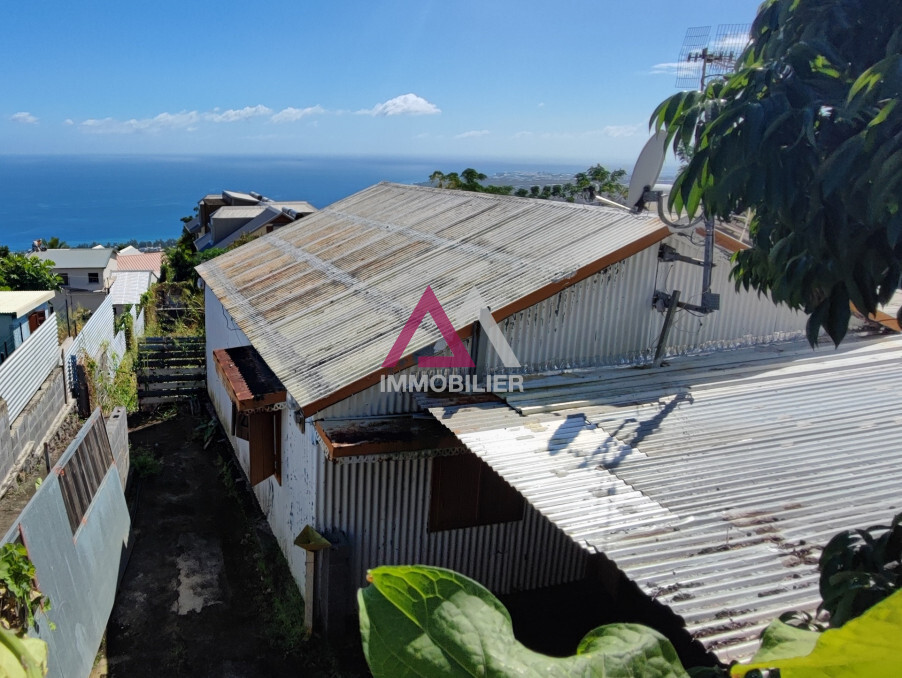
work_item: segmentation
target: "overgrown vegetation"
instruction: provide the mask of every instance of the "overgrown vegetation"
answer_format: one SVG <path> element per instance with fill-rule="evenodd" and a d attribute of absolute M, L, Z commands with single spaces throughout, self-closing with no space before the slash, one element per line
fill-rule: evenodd
<path fill-rule="evenodd" d="M 575 174 L 573 183 L 558 184 L 515 189 L 511 186 L 483 185 L 481 182 L 487 179 L 486 175 L 471 168 L 464 169 L 460 174 L 453 172 L 446 174 L 437 170 L 430 175 L 429 180 L 436 187 L 449 189 L 555 200 L 571 202 L 593 203 L 598 196 L 622 203 L 628 189 L 622 182 L 627 172 L 621 169 L 611 171 L 598 163 L 585 171 Z"/>
<path fill-rule="evenodd" d="M 121 406 L 126 408 L 127 412 L 135 412 L 138 408 L 137 382 L 134 367 L 136 356 L 136 348 L 131 348 L 120 358 L 114 353 L 108 353 L 108 347 L 105 342 L 100 349 L 101 360 L 98 361 L 83 351 L 78 355 L 78 363 L 84 366 L 90 399 L 92 407 L 100 407 L 105 417 L 115 408 Z"/>
<path fill-rule="evenodd" d="M 151 286 L 149 290 L 142 295 L 141 304 L 145 311 L 145 336 L 203 336 L 205 332 L 204 317 L 204 293 L 192 282 L 161 282 Z"/>
<path fill-rule="evenodd" d="M 36 585 L 35 570 L 24 545 L 20 543 L 8 543 L 0 546 L 0 625 L 7 630 L 23 633 L 35 624 L 35 613 L 39 610 L 49 611 L 50 607 L 50 600 L 40 592 Z"/>

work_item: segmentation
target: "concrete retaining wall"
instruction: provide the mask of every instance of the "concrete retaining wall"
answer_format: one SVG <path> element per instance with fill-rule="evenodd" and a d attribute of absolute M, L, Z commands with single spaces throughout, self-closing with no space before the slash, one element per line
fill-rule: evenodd
<path fill-rule="evenodd" d="M 31 454 L 40 450 L 45 439 L 54 432 L 55 426 L 66 407 L 65 391 L 62 368 L 56 367 L 42 384 L 14 422 L 10 423 L 7 404 L 0 398 L 0 480 L 0 488 L 5 488 L 20 463 Z"/>

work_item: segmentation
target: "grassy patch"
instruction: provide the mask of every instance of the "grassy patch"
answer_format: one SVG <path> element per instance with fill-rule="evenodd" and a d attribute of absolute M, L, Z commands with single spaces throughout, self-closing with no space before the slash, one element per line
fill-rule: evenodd
<path fill-rule="evenodd" d="M 142 478 L 157 475 L 162 471 L 162 462 L 149 450 L 145 448 L 137 447 L 131 452 L 130 465 L 134 472 Z"/>

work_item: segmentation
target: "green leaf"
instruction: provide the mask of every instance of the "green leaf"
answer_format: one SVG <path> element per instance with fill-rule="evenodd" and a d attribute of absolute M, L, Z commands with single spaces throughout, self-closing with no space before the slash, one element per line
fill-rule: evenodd
<path fill-rule="evenodd" d="M 47 644 L 39 639 L 25 637 L 20 638 L 8 630 L 0 628 L 0 676 L 7 678 L 39 678 L 47 674 L 47 657 L 48 651 Z"/>
<path fill-rule="evenodd" d="M 795 627 L 778 620 L 769 625 L 762 634 L 761 645 L 758 651 L 751 660 L 752 663 L 763 663 L 775 660 L 807 655 L 812 651 L 820 634 L 817 632 Z"/>
<path fill-rule="evenodd" d="M 552 658 L 528 649 L 515 639 L 510 617 L 503 605 L 486 589 L 471 579 L 447 569 L 422 566 L 385 566 L 370 570 L 368 577 L 371 585 L 359 591 L 360 626 L 365 657 L 375 678 L 536 676 L 565 678 L 572 676 L 619 678 L 688 678 L 671 644 L 657 632 L 637 624 L 612 624 L 595 629 L 582 640 L 574 657 Z"/>
<path fill-rule="evenodd" d="M 751 675 L 754 670 L 758 671 L 779 669 L 780 678 L 896 678 L 902 665 L 902 645 L 897 641 L 902 635 L 902 590 L 871 608 L 861 616 L 850 621 L 841 628 L 828 630 L 818 636 L 813 648 L 809 652 L 791 657 L 779 656 L 783 654 L 778 643 L 772 646 L 768 651 L 769 656 L 759 660 L 758 656 L 749 664 L 738 664 L 731 667 L 732 678 L 744 678 Z M 788 640 L 796 650 L 805 651 L 804 642 L 800 636 Z"/>

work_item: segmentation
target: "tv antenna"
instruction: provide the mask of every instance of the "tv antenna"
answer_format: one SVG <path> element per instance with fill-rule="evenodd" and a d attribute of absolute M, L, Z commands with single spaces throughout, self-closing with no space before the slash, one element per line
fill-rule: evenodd
<path fill-rule="evenodd" d="M 709 42 L 711 26 L 692 27 L 688 28 L 680 51 L 675 86 L 680 89 L 695 89 L 704 90 L 706 79 L 727 75 L 732 71 L 736 61 L 749 42 L 750 24 L 722 24 L 717 26 L 714 40 Z"/>
<path fill-rule="evenodd" d="M 680 301 L 680 290 L 669 292 L 656 290 L 653 299 L 653 307 L 666 313 L 653 362 L 656 367 L 662 364 L 667 339 L 677 308 L 704 315 L 720 309 L 720 295 L 711 291 L 715 234 L 714 218 L 703 208 L 702 216 L 683 224 L 675 223 L 664 214 L 664 193 L 653 189 L 660 174 L 667 148 L 667 133 L 661 129 L 648 141 L 638 157 L 630 180 L 628 204 L 636 212 L 642 211 L 648 202 L 656 202 L 659 219 L 672 228 L 682 230 L 704 225 L 704 257 L 702 261 L 680 254 L 672 247 L 662 244 L 659 250 L 659 260 L 694 264 L 703 267 L 701 304 L 693 304 Z M 676 87 L 683 89 L 696 88 L 704 92 L 706 79 L 725 76 L 731 72 L 739 56 L 749 43 L 750 26 L 746 24 L 718 25 L 714 41 L 709 43 L 711 26 L 688 28 L 680 53 Z"/>

